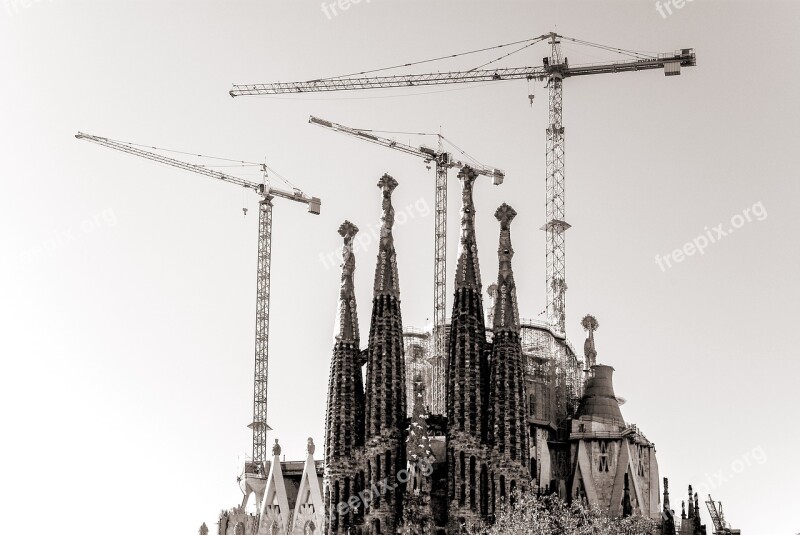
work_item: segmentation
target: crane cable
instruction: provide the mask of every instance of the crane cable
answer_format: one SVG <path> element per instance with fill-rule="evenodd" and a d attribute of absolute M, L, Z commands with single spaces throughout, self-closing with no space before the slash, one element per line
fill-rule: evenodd
<path fill-rule="evenodd" d="M 608 51 L 630 56 L 636 59 L 654 59 L 654 56 L 640 52 L 633 51 L 599 44 L 570 37 L 561 35 L 558 36 L 564 39 L 587 46 L 593 47 Z"/>
<path fill-rule="evenodd" d="M 540 42 L 546 38 L 546 36 L 542 36 L 529 43 L 513 51 L 508 53 L 488 62 L 467 71 L 467 72 L 471 72 L 485 67 L 500 60 L 508 57 L 529 47 Z"/>
<path fill-rule="evenodd" d="M 538 36 L 540 37 L 531 38 L 484 48 L 474 50 L 466 52 L 454 54 L 413 62 L 393 66 L 346 74 L 325 78 L 316 79 L 310 81 L 319 81 L 334 80 L 346 77 L 360 75 L 375 73 L 398 68 L 418 65 L 473 54 L 515 45 L 532 41 L 537 42 L 549 36 Z"/>
<path fill-rule="evenodd" d="M 485 168 L 485 166 L 475 158 L 459 147 L 449 139 L 442 135 L 440 135 L 441 138 L 454 148 L 460 153 L 468 159 L 472 161 L 477 167 Z"/>
<path fill-rule="evenodd" d="M 237 163 L 239 165 L 214 165 L 192 164 L 198 167 L 208 168 L 217 167 L 259 167 L 264 166 L 268 169 L 287 185 L 295 189 L 299 189 L 287 179 L 278 173 L 273 169 L 264 164 L 221 157 L 211 156 L 171 149 L 162 148 L 153 146 L 122 141 L 109 138 L 104 138 L 109 141 L 120 144 L 125 145 L 145 148 L 153 150 L 204 158 Z"/>

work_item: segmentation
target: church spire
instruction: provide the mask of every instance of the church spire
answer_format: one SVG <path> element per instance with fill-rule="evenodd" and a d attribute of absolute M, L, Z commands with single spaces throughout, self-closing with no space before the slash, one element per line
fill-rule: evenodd
<path fill-rule="evenodd" d="M 495 217 L 500 223 L 500 234 L 498 251 L 499 261 L 499 270 L 497 286 L 497 297 L 494 304 L 493 325 L 494 331 L 509 330 L 519 333 L 519 316 L 515 282 L 511 262 L 514 252 L 511 242 L 510 231 L 510 223 L 518 213 L 510 206 L 504 203 L 495 211 Z"/>
<path fill-rule="evenodd" d="M 473 200 L 473 186 L 477 175 L 471 167 L 465 165 L 457 175 L 462 185 L 461 230 L 456 276 L 456 290 L 463 288 L 476 288 L 480 291 L 481 283 L 475 232 L 475 210 Z"/>
<path fill-rule="evenodd" d="M 377 264 L 374 285 L 374 295 L 385 294 L 399 299 L 399 283 L 392 230 L 395 212 L 391 200 L 391 195 L 398 184 L 396 180 L 388 174 L 384 174 L 379 180 L 377 185 L 382 191 L 382 209 L 380 238 Z"/>
<path fill-rule="evenodd" d="M 325 445 L 324 500 L 329 511 L 335 511 L 340 501 L 347 498 L 352 490 L 349 483 L 355 480 L 356 472 L 355 455 L 364 442 L 363 412 L 357 409 L 364 406 L 364 392 L 361 372 L 359 331 L 353 280 L 355 265 L 352 243 L 359 229 L 349 221 L 344 221 L 337 231 L 343 239 L 343 260 L 336 323 L 337 327 L 330 371 L 326 420 Z M 340 515 L 328 515 L 326 531 L 329 535 L 345 535 L 356 520 L 352 514 Z"/>
<path fill-rule="evenodd" d="M 354 283 L 355 257 L 353 253 L 353 239 L 360 229 L 349 221 L 345 220 L 339 227 L 338 232 L 344 239 L 342 268 L 337 320 L 338 333 L 336 337 L 337 341 L 359 343 L 359 332 L 355 298 Z"/>
<path fill-rule="evenodd" d="M 477 174 L 466 165 L 459 174 L 462 190 L 461 233 L 448 352 L 447 381 L 446 386 L 448 465 L 460 468 L 448 471 L 448 502 L 451 518 L 479 519 L 481 515 L 488 515 L 489 475 L 487 458 L 489 398 L 488 391 L 488 353 L 486 349 L 486 334 L 474 223 L 473 184 Z"/>
<path fill-rule="evenodd" d="M 405 365 L 397 265 L 392 232 L 394 221 L 394 211 L 391 201 L 392 193 L 398 183 L 386 173 L 377 184 L 382 191 L 382 224 L 375 278 L 367 357 L 365 417 L 365 460 L 368 467 L 364 489 L 376 487 L 406 468 L 406 392 Z M 364 520 L 371 532 L 395 533 L 397 525 L 402 521 L 402 511 L 404 488 L 400 486 L 390 489 L 376 497 L 366 508 Z"/>
<path fill-rule="evenodd" d="M 514 209 L 504 203 L 494 213 L 500 224 L 500 232 L 498 252 L 499 266 L 493 325 L 492 357 L 490 363 L 489 404 L 488 434 L 491 446 L 493 467 L 491 484 L 496 490 L 493 510 L 500 509 L 501 501 L 518 489 L 529 488 L 528 452 L 525 386 L 523 360 L 515 285 L 511 261 L 514 254 L 510 239 L 510 223 L 516 215 Z"/>

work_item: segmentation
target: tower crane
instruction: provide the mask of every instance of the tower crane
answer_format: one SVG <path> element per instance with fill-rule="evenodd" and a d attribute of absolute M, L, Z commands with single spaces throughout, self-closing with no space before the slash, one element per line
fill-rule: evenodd
<path fill-rule="evenodd" d="M 441 133 L 438 137 L 438 150 L 423 146 L 416 147 L 390 139 L 375 135 L 369 131 L 353 128 L 312 116 L 309 116 L 310 123 L 338 132 L 350 135 L 356 138 L 422 158 L 427 163 L 434 162 L 436 172 L 435 195 L 435 247 L 434 270 L 434 324 L 433 333 L 434 347 L 433 354 L 435 367 L 434 374 L 444 373 L 444 344 L 446 316 L 446 271 L 447 201 L 447 170 L 454 167 L 462 168 L 465 164 L 455 159 L 452 154 L 443 149 Z M 470 164 L 477 174 L 492 178 L 494 186 L 502 184 L 505 174 L 502 170 L 477 164 Z M 442 375 L 441 380 L 433 381 L 431 394 L 434 406 L 432 410 L 444 413 L 444 391 L 438 392 L 445 383 Z"/>
<path fill-rule="evenodd" d="M 725 521 L 722 509 L 722 505 L 719 501 L 719 508 L 715 503 L 709 494 L 706 504 L 714 526 L 714 535 L 740 535 L 741 531 L 738 529 L 731 529 Z"/>
<path fill-rule="evenodd" d="M 266 484 L 265 463 L 267 452 L 266 434 L 271 429 L 267 424 L 267 397 L 269 318 L 272 224 L 272 200 L 276 197 L 306 204 L 310 213 L 319 215 L 321 202 L 319 198 L 309 196 L 296 188 L 290 192 L 271 187 L 267 179 L 266 165 L 261 166 L 265 176 L 263 183 L 257 183 L 210 169 L 206 167 L 185 162 L 142 149 L 132 144 L 80 132 L 74 137 L 136 156 L 233 184 L 254 191 L 261 199 L 259 203 L 256 309 L 253 421 L 247 426 L 252 430 L 252 461 L 245 465 L 245 487 L 244 506 L 252 492 L 256 492 L 256 499 L 260 502 L 262 490 Z"/>
<path fill-rule="evenodd" d="M 571 77 L 662 69 L 667 76 L 679 75 L 682 67 L 696 66 L 696 56 L 693 49 L 687 48 L 665 54 L 648 54 L 600 45 L 550 32 L 527 40 L 469 52 L 447 56 L 449 58 L 522 43 L 528 44 L 472 70 L 400 75 L 372 75 L 392 68 L 374 70 L 356 74 L 305 81 L 234 85 L 229 94 L 233 97 L 249 95 L 270 95 L 292 93 L 321 92 L 389 88 L 401 88 L 466 83 L 486 83 L 512 80 L 547 81 L 549 93 L 549 118 L 546 133 L 546 190 L 547 200 L 546 221 L 542 229 L 546 234 L 546 316 L 554 331 L 565 333 L 565 234 L 570 225 L 565 221 L 564 127 L 562 122 L 563 80 Z M 561 52 L 562 39 L 628 56 L 627 60 L 577 65 L 570 65 Z M 546 39 L 550 44 L 550 55 L 543 58 L 541 66 L 485 69 L 486 66 Z M 414 65 L 445 58 L 434 59 L 398 66 Z"/>

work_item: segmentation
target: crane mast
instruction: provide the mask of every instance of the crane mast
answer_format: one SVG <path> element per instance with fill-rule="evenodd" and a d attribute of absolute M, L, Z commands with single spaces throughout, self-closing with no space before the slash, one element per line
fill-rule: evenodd
<path fill-rule="evenodd" d="M 542 229 L 546 234 L 546 312 L 548 320 L 554 331 L 565 333 L 565 294 L 567 287 L 565 276 L 565 232 L 570 226 L 565 220 L 565 181 L 564 160 L 565 150 L 564 127 L 562 122 L 563 80 L 571 77 L 662 69 L 667 76 L 679 75 L 682 67 L 696 66 L 696 55 L 692 48 L 684 48 L 671 53 L 653 54 L 637 53 L 590 43 L 551 32 L 530 40 L 537 42 L 549 38 L 550 55 L 544 58 L 542 66 L 488 69 L 482 68 L 460 71 L 384 76 L 347 76 L 315 79 L 307 81 L 252 84 L 235 84 L 229 93 L 232 97 L 252 95 L 270 95 L 292 93 L 343 91 L 388 88 L 401 88 L 466 83 L 479 83 L 514 80 L 547 81 L 549 93 L 546 160 L 546 220 Z M 562 58 L 561 39 L 630 55 L 635 59 L 569 66 L 566 56 Z M 437 200 L 438 204 L 439 178 L 437 167 Z"/>
<path fill-rule="evenodd" d="M 550 33 L 551 54 L 549 62 L 544 62 L 548 73 L 549 101 L 548 126 L 546 130 L 547 147 L 546 152 L 546 223 L 542 229 L 546 234 L 546 312 L 548 321 L 560 333 L 565 332 L 565 293 L 567 288 L 565 273 L 565 232 L 570 226 L 565 220 L 564 126 L 562 122 L 563 76 L 566 65 L 562 60 L 560 42 L 556 34 Z"/>
<path fill-rule="evenodd" d="M 442 136 L 438 135 L 438 147 L 436 151 L 425 146 L 415 147 L 376 135 L 371 132 L 346 126 L 316 117 L 311 116 L 308 122 L 328 129 L 353 136 L 353 137 L 422 158 L 426 163 L 435 162 L 435 225 L 434 248 L 434 292 L 433 339 L 433 371 L 434 379 L 431 385 L 432 410 L 442 415 L 445 411 L 445 370 L 446 360 L 445 349 L 446 295 L 447 177 L 448 169 L 455 167 L 462 168 L 465 164 L 453 158 L 452 154 L 444 150 Z M 498 169 L 481 165 L 471 164 L 476 173 L 492 178 L 495 185 L 501 184 L 505 176 L 504 172 Z"/>
<path fill-rule="evenodd" d="M 243 507 L 252 491 L 256 493 L 257 501 L 261 500 L 260 492 L 265 484 L 264 462 L 267 458 L 266 437 L 270 428 L 267 424 L 267 404 L 270 285 L 272 224 L 272 199 L 278 197 L 306 204 L 310 213 L 319 215 L 321 202 L 319 198 L 308 196 L 296 188 L 290 192 L 270 187 L 266 179 L 266 166 L 262 166 L 265 178 L 264 183 L 257 183 L 142 149 L 132 144 L 79 132 L 76 137 L 99 145 L 153 161 L 199 174 L 253 190 L 261 197 L 259 204 L 258 251 L 257 261 L 255 343 L 253 421 L 247 426 L 252 430 L 252 461 L 246 464 L 245 469 L 247 489 L 245 493 Z"/>

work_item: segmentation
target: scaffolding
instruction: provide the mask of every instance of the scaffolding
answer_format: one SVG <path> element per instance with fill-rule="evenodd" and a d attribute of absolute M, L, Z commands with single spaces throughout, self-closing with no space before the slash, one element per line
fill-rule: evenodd
<path fill-rule="evenodd" d="M 577 356 L 572 345 L 562 334 L 554 333 L 549 322 L 522 318 L 520 322 L 520 328 L 524 367 L 526 379 L 545 386 L 537 394 L 536 404 L 543 407 L 541 412 L 545 419 L 559 424 L 574 414 L 582 394 L 583 386 L 583 363 Z"/>
<path fill-rule="evenodd" d="M 538 412 L 547 420 L 559 424 L 574 414 L 582 394 L 583 387 L 584 363 L 577 357 L 572 345 L 564 336 L 554 332 L 549 322 L 521 318 L 520 329 L 525 377 L 526 382 L 533 382 L 545 386 L 536 390 L 536 406 L 543 408 Z M 433 328 L 423 329 L 405 326 L 403 335 L 406 367 L 407 412 L 410 416 L 413 409 L 414 378 L 419 373 L 425 384 L 425 403 L 431 414 L 444 414 L 446 405 L 446 360 L 435 355 Z M 487 327 L 487 340 L 492 341 L 492 331 Z M 446 323 L 445 328 L 448 334 L 450 325 Z M 445 342 L 445 355 L 447 350 Z"/>

